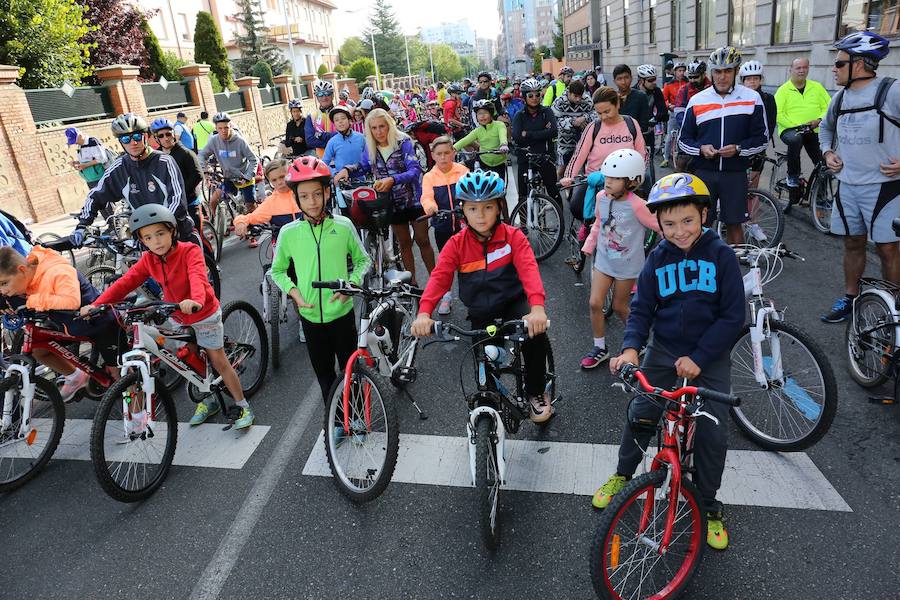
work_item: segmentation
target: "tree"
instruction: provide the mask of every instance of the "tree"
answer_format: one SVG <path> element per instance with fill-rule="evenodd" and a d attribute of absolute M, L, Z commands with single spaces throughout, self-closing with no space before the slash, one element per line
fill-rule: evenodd
<path fill-rule="evenodd" d="M 399 25 L 393 13 L 389 0 L 375 0 L 372 15 L 370 19 L 371 27 L 364 32 L 363 37 L 369 39 L 374 34 L 375 50 L 377 56 L 380 73 L 390 73 L 401 74 L 406 72 L 406 63 L 404 42 Z M 371 57 L 371 48 L 367 48 L 366 56 Z"/>
<path fill-rule="evenodd" d="M 235 35 L 235 43 L 240 48 L 241 56 L 234 63 L 235 69 L 239 75 L 250 75 L 253 68 L 259 61 L 264 61 L 270 65 L 273 70 L 280 73 L 289 72 L 289 64 L 283 57 L 281 52 L 268 38 L 269 28 L 265 26 L 263 14 L 256 0 L 239 0 L 238 4 L 239 12 L 234 16 L 241 25 L 238 31 L 244 31 Z"/>
<path fill-rule="evenodd" d="M 21 85 L 26 88 L 56 87 L 67 81 L 77 85 L 92 72 L 88 62 L 89 50 L 79 41 L 89 32 L 90 27 L 84 17 L 84 7 L 69 0 L 0 0 L 0 64 L 16 65 L 20 67 Z"/>
<path fill-rule="evenodd" d="M 370 76 L 375 75 L 375 65 L 373 60 L 364 56 L 355 60 L 350 66 L 348 70 L 348 76 L 355 79 L 360 84 L 365 82 L 367 77 Z"/>
<path fill-rule="evenodd" d="M 217 25 L 209 12 L 199 11 L 197 16 L 194 35 L 195 53 L 195 62 L 210 65 L 210 74 L 215 77 L 215 81 L 221 89 L 223 85 L 232 86 L 233 77 L 223 39 Z"/>
<path fill-rule="evenodd" d="M 145 14 L 133 4 L 120 0 L 76 0 L 85 10 L 84 15 L 91 29 L 81 39 L 82 44 L 89 48 L 91 66 L 96 69 L 116 64 L 127 64 L 139 67 L 144 74 L 148 73 L 149 64 L 143 25 L 146 19 L 153 16 L 156 11 Z"/>
<path fill-rule="evenodd" d="M 369 56 L 371 52 L 367 44 L 357 37 L 350 37 L 342 44 L 338 51 L 339 57 L 339 62 L 346 65 L 350 64 L 360 57 Z"/>
<path fill-rule="evenodd" d="M 147 59 L 145 65 L 141 68 L 140 77 L 149 81 L 154 81 L 165 71 L 163 51 L 157 38 L 146 19 L 144 19 L 141 24 L 143 44 L 144 45 Z"/>
<path fill-rule="evenodd" d="M 465 76 L 469 76 L 474 79 L 475 75 L 481 70 L 479 61 L 477 58 L 470 56 L 460 57 L 460 64 L 464 72 Z"/>
<path fill-rule="evenodd" d="M 563 60 L 565 54 L 562 17 L 560 16 L 555 21 L 555 30 L 552 35 L 553 43 L 552 55 L 558 60 Z"/>
<path fill-rule="evenodd" d="M 329 72 L 328 66 L 327 65 L 323 63 L 324 64 L 320 64 L 317 70 L 317 76 L 321 79 L 324 75 L 325 74 Z"/>
<path fill-rule="evenodd" d="M 458 56 L 449 45 L 443 44 L 436 44 L 431 47 L 434 64 L 435 77 L 439 80 L 444 81 L 448 81 L 459 80 L 464 76 L 464 72 Z"/>
<path fill-rule="evenodd" d="M 541 46 L 535 49 L 533 54 L 534 66 L 534 71 L 537 73 L 543 71 L 542 67 L 542 63 L 545 58 L 549 58 L 551 56 L 551 52 L 550 48 L 544 45 Z"/>
<path fill-rule="evenodd" d="M 253 67 L 251 71 L 251 76 L 259 78 L 259 84 L 262 88 L 266 85 L 274 86 L 274 75 L 271 66 L 264 61 L 258 61 Z"/>
<path fill-rule="evenodd" d="M 341 64 L 337 64 L 334 68 L 334 72 L 338 74 L 341 78 L 345 77 L 347 72 L 347 68 L 345 65 Z"/>

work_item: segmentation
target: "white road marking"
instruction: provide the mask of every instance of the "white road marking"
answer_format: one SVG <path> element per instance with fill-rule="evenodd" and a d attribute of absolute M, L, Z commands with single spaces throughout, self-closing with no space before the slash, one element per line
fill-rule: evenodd
<path fill-rule="evenodd" d="M 852 510 L 805 453 L 777 453 L 761 451 L 729 450 L 718 499 L 727 504 L 852 512 Z M 567 442 L 548 442 L 507 439 L 508 464 L 506 488 L 513 490 L 591 496 L 596 488 L 616 467 L 618 446 Z M 458 437 L 401 434 L 397 466 L 392 478 L 394 482 L 457 487 L 472 487 L 466 438 Z M 303 470 L 304 475 L 331 477 L 321 431 Z"/>

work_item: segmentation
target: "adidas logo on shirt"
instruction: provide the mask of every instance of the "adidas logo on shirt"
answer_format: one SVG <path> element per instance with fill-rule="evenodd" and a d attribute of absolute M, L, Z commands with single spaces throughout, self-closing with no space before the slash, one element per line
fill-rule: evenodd
<path fill-rule="evenodd" d="M 613 135 L 609 135 L 611 136 L 599 137 L 595 140 L 595 143 L 629 143 L 633 141 L 630 135 L 629 136 Z"/>

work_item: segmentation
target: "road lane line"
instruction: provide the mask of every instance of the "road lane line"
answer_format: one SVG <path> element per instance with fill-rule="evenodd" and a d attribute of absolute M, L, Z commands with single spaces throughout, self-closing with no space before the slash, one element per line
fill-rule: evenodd
<path fill-rule="evenodd" d="M 778 453 L 762 451 L 729 450 L 718 499 L 727 504 L 852 512 L 852 510 L 805 453 Z M 610 445 L 547 441 L 507 440 L 508 471 L 506 488 L 513 490 L 590 496 L 607 475 L 616 469 L 618 445 Z M 466 438 L 410 434 L 401 434 L 398 460 L 392 482 L 458 487 L 471 487 Z M 321 433 L 303 469 L 303 475 L 331 477 Z"/>
<path fill-rule="evenodd" d="M 312 385 L 292 417 L 273 452 L 244 501 L 234 520 L 224 535 L 216 553 L 202 573 L 190 596 L 190 600 L 216 600 L 234 568 L 245 545 L 286 468 L 295 458 L 296 449 L 313 415 L 321 403 L 321 396 L 317 386 Z"/>

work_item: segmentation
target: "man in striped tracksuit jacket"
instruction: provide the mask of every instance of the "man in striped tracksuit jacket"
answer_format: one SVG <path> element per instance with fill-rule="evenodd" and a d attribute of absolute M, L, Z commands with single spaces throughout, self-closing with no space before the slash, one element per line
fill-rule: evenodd
<path fill-rule="evenodd" d="M 748 188 L 747 173 L 750 156 L 765 151 L 769 138 L 764 106 L 758 93 L 735 82 L 741 61 L 740 52 L 731 47 L 718 48 L 710 55 L 709 64 L 712 73 L 713 85 L 695 94 L 688 103 L 678 143 L 680 151 L 695 157 L 692 170 L 709 187 L 711 202 L 710 221 L 714 218 L 718 202 L 718 219 L 726 225 L 726 241 L 730 244 L 744 243 L 742 224 L 750 219 L 747 197 Z"/>

